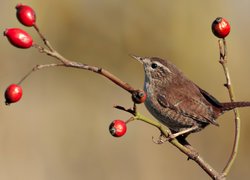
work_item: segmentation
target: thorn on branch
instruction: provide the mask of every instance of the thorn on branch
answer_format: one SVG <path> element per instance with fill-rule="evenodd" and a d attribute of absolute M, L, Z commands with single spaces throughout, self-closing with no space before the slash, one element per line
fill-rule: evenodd
<path fill-rule="evenodd" d="M 224 86 L 228 89 L 229 88 L 229 84 L 228 83 L 224 83 Z"/>
<path fill-rule="evenodd" d="M 34 43 L 32 46 L 37 49 L 39 49 L 37 50 L 41 53 L 44 53 L 45 52 L 45 48 L 39 45 Z"/>
<path fill-rule="evenodd" d="M 128 108 L 128 109 L 124 107 L 119 105 L 115 105 L 114 108 L 116 108 L 116 109 L 124 111 L 129 113 L 133 115 L 134 117 L 136 114 L 135 108 L 136 106 L 133 107 L 133 110 L 132 108 Z"/>

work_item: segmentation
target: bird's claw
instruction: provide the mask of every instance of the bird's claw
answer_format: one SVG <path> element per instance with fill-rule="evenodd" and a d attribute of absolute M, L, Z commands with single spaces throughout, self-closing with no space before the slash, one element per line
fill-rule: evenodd
<path fill-rule="evenodd" d="M 169 141 L 169 137 L 167 137 L 163 134 L 162 134 L 157 138 L 159 139 L 154 139 L 156 138 L 152 137 L 152 141 L 156 144 L 162 144 L 167 141 Z"/>

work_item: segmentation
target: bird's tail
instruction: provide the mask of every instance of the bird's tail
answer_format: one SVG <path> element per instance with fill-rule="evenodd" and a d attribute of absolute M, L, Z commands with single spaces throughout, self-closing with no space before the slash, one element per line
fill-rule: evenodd
<path fill-rule="evenodd" d="M 250 102 L 246 102 L 242 101 L 244 102 L 231 102 L 221 103 L 222 107 L 220 109 L 223 111 L 227 111 L 240 107 L 246 107 L 250 106 Z"/>

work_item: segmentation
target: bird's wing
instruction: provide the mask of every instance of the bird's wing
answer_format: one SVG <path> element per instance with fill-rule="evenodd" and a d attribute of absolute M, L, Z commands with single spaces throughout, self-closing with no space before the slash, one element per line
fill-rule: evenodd
<path fill-rule="evenodd" d="M 200 87 L 196 85 L 196 86 L 199 90 L 205 99 L 209 102 L 216 107 L 220 108 L 224 106 L 214 97 L 204 90 L 200 88 Z"/>
<path fill-rule="evenodd" d="M 184 116 L 189 117 L 197 121 L 208 123 L 211 123 L 215 125 L 218 125 L 215 119 L 212 106 L 208 103 L 210 102 L 205 99 L 211 99 L 211 101 L 215 99 L 207 93 L 203 93 L 206 91 L 200 92 L 199 88 L 194 84 L 189 84 L 187 85 L 191 87 L 183 86 L 179 86 L 178 88 L 172 89 L 167 88 L 167 90 L 162 93 L 158 93 L 157 99 L 159 103 L 162 107 L 169 108 L 183 115 Z M 191 91 L 187 92 L 187 89 Z M 204 96 L 203 94 L 205 94 L 205 98 Z M 217 99 L 215 102 L 217 103 Z"/>

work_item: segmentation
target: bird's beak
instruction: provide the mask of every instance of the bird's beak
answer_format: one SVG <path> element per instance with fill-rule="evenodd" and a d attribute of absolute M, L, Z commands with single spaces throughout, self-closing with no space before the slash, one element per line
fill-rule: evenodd
<path fill-rule="evenodd" d="M 130 56 L 137 60 L 141 63 L 143 64 L 143 59 L 145 58 L 142 58 L 142 57 L 130 54 Z"/>

